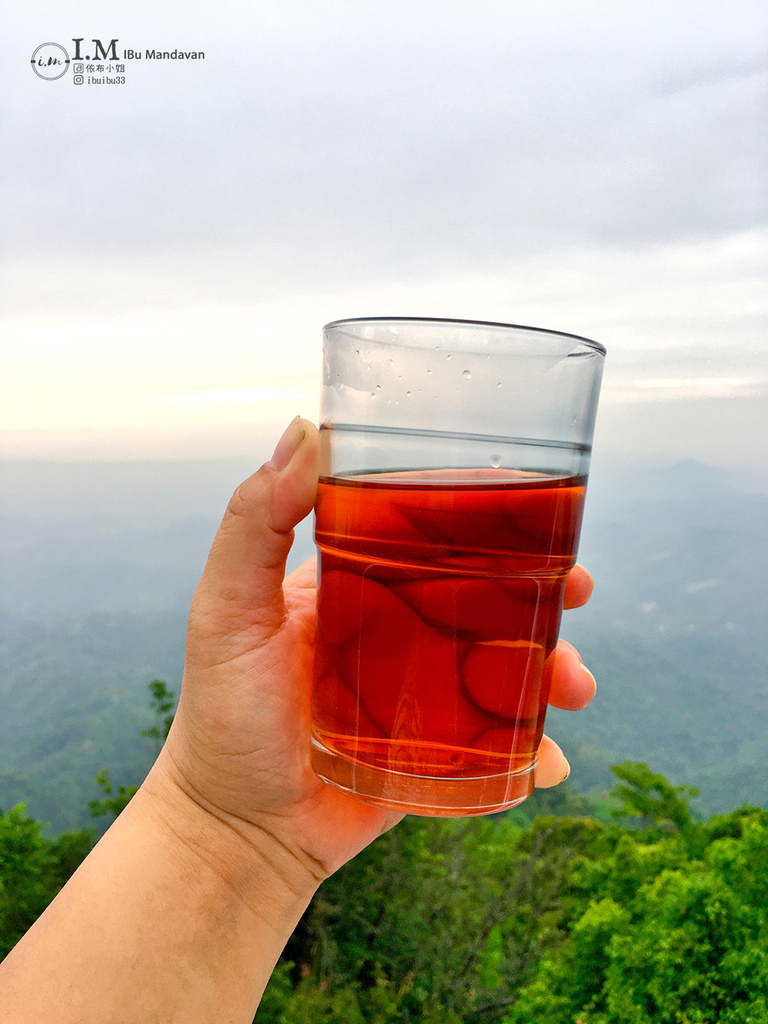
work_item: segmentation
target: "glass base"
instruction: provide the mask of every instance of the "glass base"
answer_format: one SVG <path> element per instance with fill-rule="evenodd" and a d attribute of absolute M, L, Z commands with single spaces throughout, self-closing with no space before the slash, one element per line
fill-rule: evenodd
<path fill-rule="evenodd" d="M 361 762 L 349 760 L 330 750 L 312 736 L 311 760 L 314 771 L 326 784 L 352 798 L 371 805 L 385 807 L 415 815 L 457 817 L 491 814 L 509 809 L 522 803 L 533 791 L 535 762 L 522 771 L 475 778 L 439 778 L 411 775 L 378 768 Z"/>

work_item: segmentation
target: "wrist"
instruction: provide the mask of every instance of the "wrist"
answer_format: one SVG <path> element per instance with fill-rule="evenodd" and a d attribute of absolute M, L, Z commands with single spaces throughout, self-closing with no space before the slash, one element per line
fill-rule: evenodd
<path fill-rule="evenodd" d="M 202 872 L 210 874 L 240 903 L 263 924 L 267 924 L 286 941 L 325 876 L 313 860 L 294 851 L 268 823 L 256 823 L 215 807 L 192 791 L 173 764 L 171 756 L 164 751 L 134 798 L 137 810 L 150 817 L 154 825 L 164 836 L 173 855 L 199 867 Z"/>

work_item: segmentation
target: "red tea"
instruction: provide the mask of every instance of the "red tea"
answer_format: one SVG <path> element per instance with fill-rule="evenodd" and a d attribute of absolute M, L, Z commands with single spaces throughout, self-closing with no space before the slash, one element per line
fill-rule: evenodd
<path fill-rule="evenodd" d="M 470 814 L 511 806 L 528 796 L 545 717 L 553 652 L 557 640 L 566 574 L 575 560 L 586 479 L 497 470 L 493 475 L 468 470 L 381 474 L 321 480 L 315 512 L 320 571 L 313 707 L 313 764 L 328 782 L 376 803 L 406 805 L 417 813 Z"/>

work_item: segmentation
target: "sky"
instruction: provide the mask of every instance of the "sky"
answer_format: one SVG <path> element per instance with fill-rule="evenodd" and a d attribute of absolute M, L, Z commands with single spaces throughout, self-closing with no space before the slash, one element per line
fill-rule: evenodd
<path fill-rule="evenodd" d="M 601 341 L 608 350 L 595 455 L 700 460 L 747 471 L 768 464 L 768 275 L 766 73 L 768 6 L 748 0 L 653 0 L 529 2 L 514 0 L 220 0 L 215 4 L 30 0 L 4 11 L 0 45 L 0 192 L 0 459 L 186 458 L 239 455 L 298 413 L 318 419 L 323 323 L 348 316 L 431 316 L 511 322 L 577 333 Z M 35 75 L 30 60 L 38 45 L 57 41 L 72 57 L 76 39 L 99 40 L 143 57 L 101 62 L 76 86 L 74 64 L 55 82 Z M 147 59 L 146 50 L 204 52 L 204 59 Z"/>

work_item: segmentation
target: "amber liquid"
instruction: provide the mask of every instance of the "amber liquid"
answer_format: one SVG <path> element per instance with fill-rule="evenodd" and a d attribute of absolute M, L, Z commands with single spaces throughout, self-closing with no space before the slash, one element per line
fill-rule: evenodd
<path fill-rule="evenodd" d="M 364 800 L 423 814 L 475 814 L 511 807 L 529 794 L 547 706 L 553 650 L 557 641 L 566 575 L 575 560 L 586 479 L 529 473 L 434 470 L 321 480 L 315 512 L 320 567 L 313 707 L 313 766 L 328 783 Z"/>

